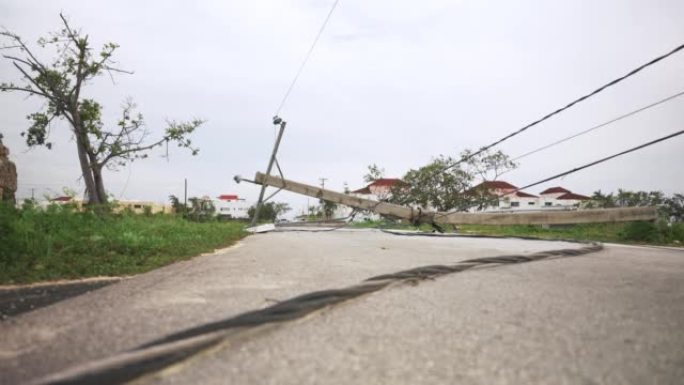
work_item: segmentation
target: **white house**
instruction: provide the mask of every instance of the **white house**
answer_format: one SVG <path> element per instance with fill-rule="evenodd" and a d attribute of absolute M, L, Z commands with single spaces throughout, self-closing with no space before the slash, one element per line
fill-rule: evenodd
<path fill-rule="evenodd" d="M 576 207 L 582 202 L 590 199 L 590 197 L 574 193 L 562 187 L 552 187 L 541 192 L 540 197 L 520 190 L 516 186 L 504 181 L 485 181 L 474 187 L 470 190 L 472 193 L 493 195 L 499 197 L 496 204 L 483 209 L 483 211 L 492 211 L 507 210 L 518 211 L 527 210 L 560 209 Z"/>
<path fill-rule="evenodd" d="M 521 191 L 517 191 L 500 196 L 499 201 L 499 209 L 523 210 L 530 209 L 538 209 L 539 205 L 539 198 L 538 196 Z"/>
<path fill-rule="evenodd" d="M 398 178 L 380 178 L 360 189 L 351 192 L 351 195 L 374 200 L 385 200 L 391 197 L 392 189 L 396 187 L 407 186 L 407 184 Z"/>
<path fill-rule="evenodd" d="M 592 199 L 590 197 L 574 193 L 562 187 L 558 186 L 556 187 L 552 187 L 545 190 L 540 193 L 540 204 L 544 207 L 575 207 L 584 201 Z"/>
<path fill-rule="evenodd" d="M 234 219 L 244 219 L 249 218 L 248 212 L 250 205 L 246 200 L 238 197 L 238 195 L 226 194 L 222 194 L 212 201 L 216 208 L 216 214 L 219 218 Z"/>
<path fill-rule="evenodd" d="M 521 210 L 527 210 L 538 209 L 539 205 L 539 197 L 520 190 L 516 186 L 504 181 L 485 181 L 470 189 L 467 193 L 481 195 L 493 196 L 498 197 L 495 204 L 484 208 L 474 208 L 470 211 L 478 211 Z"/>
<path fill-rule="evenodd" d="M 356 197 L 378 201 L 384 201 L 390 198 L 392 193 L 392 189 L 398 186 L 407 186 L 407 184 L 400 179 L 396 178 L 381 178 L 372 182 L 364 187 L 350 192 L 349 194 Z M 349 216 L 353 210 L 347 206 L 339 205 L 334 215 L 337 218 L 345 218 Z M 357 214 L 354 219 L 355 221 L 372 220 L 377 220 L 381 219 L 380 215 L 373 213 L 364 213 L 362 214 Z"/>

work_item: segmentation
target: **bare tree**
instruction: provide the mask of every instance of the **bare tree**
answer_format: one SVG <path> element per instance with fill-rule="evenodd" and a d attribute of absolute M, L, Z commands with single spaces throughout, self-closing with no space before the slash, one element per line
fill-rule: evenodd
<path fill-rule="evenodd" d="M 29 115 L 30 127 L 22 133 L 29 147 L 38 146 L 52 147 L 49 137 L 51 121 L 57 120 L 67 120 L 75 139 L 80 166 L 89 202 L 93 204 L 106 203 L 107 199 L 102 172 L 104 168 L 115 169 L 137 159 L 146 158 L 151 149 L 173 142 L 192 151 L 194 156 L 199 150 L 193 147 L 189 135 L 204 122 L 198 119 L 187 122 L 168 121 L 164 136 L 151 142 L 147 140 L 150 133 L 145 127 L 142 115 L 135 112 L 135 104 L 129 100 L 123 105 L 121 117 L 114 126 L 106 126 L 102 121 L 102 106 L 95 100 L 82 97 L 82 89 L 92 79 L 105 73 L 132 73 L 115 67 L 111 56 L 119 46 L 113 43 L 107 43 L 96 53 L 90 45 L 88 36 L 72 28 L 65 17 L 59 14 L 64 28 L 37 41 L 38 45 L 45 50 L 55 49 L 58 54 L 48 65 L 41 61 L 30 47 L 18 35 L 7 30 L 0 31 L 0 35 L 8 43 L 0 48 L 6 53 L 1 56 L 11 62 L 23 77 L 20 84 L 9 82 L 0 83 L 0 91 L 17 92 L 43 98 L 47 103 L 41 111 Z"/>

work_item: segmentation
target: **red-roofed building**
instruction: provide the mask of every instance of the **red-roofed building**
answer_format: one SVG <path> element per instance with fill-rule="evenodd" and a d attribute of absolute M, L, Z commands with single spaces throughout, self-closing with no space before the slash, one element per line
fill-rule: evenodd
<path fill-rule="evenodd" d="M 384 201 L 391 197 L 392 193 L 392 189 L 399 187 L 406 187 L 409 185 L 400 179 L 396 178 L 381 178 L 372 182 L 364 187 L 350 192 L 351 195 L 366 199 L 369 199 L 379 201 Z M 380 219 L 380 215 L 373 213 L 364 213 L 355 216 L 355 220 L 362 220 L 366 219 L 375 220 Z M 346 217 L 352 212 L 351 208 L 341 205 L 337 212 L 336 210 L 335 216 L 340 217 Z"/>
<path fill-rule="evenodd" d="M 547 189 L 541 192 L 540 203 L 543 207 L 573 207 L 578 206 L 582 202 L 590 199 L 590 197 L 579 194 L 573 193 L 569 190 L 559 186 L 555 186 Z"/>
<path fill-rule="evenodd" d="M 480 194 L 484 193 L 498 196 L 502 196 L 516 191 L 517 187 L 507 182 L 503 181 L 484 181 L 468 190 L 465 194 Z"/>
<path fill-rule="evenodd" d="M 239 200 L 239 199 L 238 195 L 226 194 L 222 194 L 217 197 L 217 199 L 225 201 L 235 201 Z"/>
<path fill-rule="evenodd" d="M 558 197 L 557 199 L 562 200 L 590 200 L 591 198 L 587 196 L 570 192 L 567 193 Z"/>
<path fill-rule="evenodd" d="M 404 187 L 409 185 L 398 178 L 381 178 L 374 181 L 363 188 L 352 191 L 352 194 L 364 196 L 364 198 L 380 200 L 387 199 L 391 194 L 391 190 L 396 187 Z"/>
<path fill-rule="evenodd" d="M 579 206 L 582 202 L 590 199 L 590 197 L 574 193 L 567 189 L 559 186 L 548 188 L 541 192 L 539 196 L 534 195 L 523 191 L 518 191 L 516 186 L 504 181 L 486 181 L 477 185 L 468 191 L 468 193 L 481 195 L 489 193 L 499 197 L 498 205 L 487 207 L 484 211 L 517 210 L 537 210 L 546 208 L 550 209 L 554 208 L 558 209 L 575 207 Z"/>
<path fill-rule="evenodd" d="M 66 203 L 74 201 L 74 198 L 70 196 L 61 196 L 49 200 L 52 202 L 57 203 Z"/>
<path fill-rule="evenodd" d="M 220 194 L 213 202 L 216 209 L 216 213 L 219 218 L 232 219 L 240 218 L 244 219 L 249 217 L 248 212 L 250 206 L 245 199 L 239 198 L 239 196 L 235 194 Z"/>
<path fill-rule="evenodd" d="M 559 186 L 555 187 L 552 187 L 545 190 L 540 193 L 540 195 L 562 194 L 570 193 L 571 191 L 566 189 Z"/>
<path fill-rule="evenodd" d="M 516 186 L 504 181 L 485 181 L 468 190 L 467 194 L 484 195 L 491 195 L 499 197 L 496 205 L 487 207 L 483 210 L 486 211 L 513 210 L 517 210 L 535 208 L 538 206 L 538 196 L 527 193 L 523 191 L 519 191 Z"/>

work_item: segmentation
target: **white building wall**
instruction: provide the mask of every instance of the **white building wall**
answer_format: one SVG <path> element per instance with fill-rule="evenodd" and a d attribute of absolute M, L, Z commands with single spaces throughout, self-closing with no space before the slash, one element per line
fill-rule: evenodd
<path fill-rule="evenodd" d="M 580 200 L 570 199 L 556 199 L 560 196 L 565 195 L 561 193 L 555 193 L 553 194 L 545 194 L 540 197 L 540 207 L 571 207 L 576 205 L 583 201 Z"/>
<path fill-rule="evenodd" d="M 216 215 L 221 217 L 237 219 L 244 219 L 249 218 L 248 211 L 251 205 L 247 201 L 243 199 L 233 200 L 222 200 L 216 199 L 212 201 L 216 209 Z"/>
<path fill-rule="evenodd" d="M 535 210 L 539 209 L 539 198 L 533 197 L 527 197 L 508 196 L 499 198 L 499 207 L 491 206 L 483 211 L 492 211 L 509 210 L 513 211 L 524 210 Z"/>

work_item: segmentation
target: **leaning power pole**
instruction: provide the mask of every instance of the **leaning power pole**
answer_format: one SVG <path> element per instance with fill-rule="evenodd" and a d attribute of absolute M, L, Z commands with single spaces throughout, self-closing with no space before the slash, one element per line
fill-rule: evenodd
<path fill-rule="evenodd" d="M 276 158 L 280 143 L 286 126 L 286 122 L 279 117 L 274 115 L 273 122 L 274 125 L 279 125 L 280 127 L 274 146 L 271 156 L 268 163 L 265 175 L 270 176 L 271 171 L 274 164 L 277 166 L 282 176 L 282 172 L 277 164 L 277 158 Z M 262 185 L 259 196 L 251 223 L 251 226 L 255 226 L 258 220 L 260 212 L 265 201 L 264 196 L 267 185 L 262 183 Z M 237 177 L 235 181 L 238 181 Z"/>

